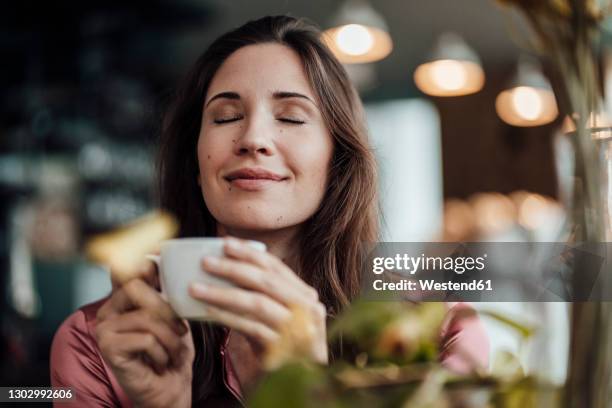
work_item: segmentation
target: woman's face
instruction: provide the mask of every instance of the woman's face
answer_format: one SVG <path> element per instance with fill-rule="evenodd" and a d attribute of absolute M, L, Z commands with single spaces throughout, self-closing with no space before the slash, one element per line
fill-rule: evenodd
<path fill-rule="evenodd" d="M 279 44 L 269 43 L 243 47 L 229 56 L 216 73 L 205 97 L 202 120 L 197 149 L 199 168 L 199 182 L 206 205 L 217 221 L 226 228 L 245 230 L 274 230 L 299 225 L 313 215 L 319 206 L 325 191 L 328 171 L 333 151 L 333 142 L 317 104 L 315 96 L 305 74 L 300 57 L 291 49 Z"/>

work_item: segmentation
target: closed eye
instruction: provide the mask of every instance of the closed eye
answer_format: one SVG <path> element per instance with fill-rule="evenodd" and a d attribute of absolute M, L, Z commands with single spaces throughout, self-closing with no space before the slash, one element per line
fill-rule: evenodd
<path fill-rule="evenodd" d="M 298 125 L 304 124 L 305 122 L 301 120 L 290 118 L 279 118 L 278 120 L 281 122 Z"/>
<path fill-rule="evenodd" d="M 242 116 L 233 116 L 235 117 L 222 118 L 218 119 L 214 119 L 214 123 L 217 124 L 223 124 L 233 122 L 242 119 Z"/>

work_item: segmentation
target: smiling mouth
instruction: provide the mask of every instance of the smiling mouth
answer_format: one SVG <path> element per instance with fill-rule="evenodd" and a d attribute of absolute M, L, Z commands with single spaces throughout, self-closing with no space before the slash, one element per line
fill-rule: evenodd
<path fill-rule="evenodd" d="M 230 173 L 223 178 L 230 183 L 230 185 L 246 191 L 256 191 L 264 189 L 267 187 L 283 181 L 287 180 L 288 178 L 266 170 L 257 168 L 244 168 Z"/>
<path fill-rule="evenodd" d="M 238 179 L 257 180 L 262 180 L 281 181 L 287 178 L 263 168 L 242 168 L 231 172 L 223 177 L 230 182 Z"/>
<path fill-rule="evenodd" d="M 279 179 L 279 180 L 264 178 L 235 178 L 233 179 L 226 179 L 232 187 L 235 187 L 241 190 L 250 191 L 258 191 L 263 190 L 271 186 L 276 185 L 286 180 L 287 179 Z"/>
<path fill-rule="evenodd" d="M 237 180 L 259 180 L 278 181 L 282 181 L 286 179 L 287 178 L 279 177 L 267 177 L 257 176 L 243 175 L 241 176 L 225 177 L 226 180 L 230 182 Z"/>

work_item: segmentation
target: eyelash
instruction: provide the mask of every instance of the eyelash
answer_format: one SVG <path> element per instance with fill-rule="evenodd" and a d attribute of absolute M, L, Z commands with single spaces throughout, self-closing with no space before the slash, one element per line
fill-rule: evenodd
<path fill-rule="evenodd" d="M 280 118 L 278 120 L 284 123 L 286 123 L 296 125 L 301 125 L 305 123 L 305 121 L 295 119 L 287 118 Z"/>
<path fill-rule="evenodd" d="M 217 124 L 224 124 L 233 122 L 242 119 L 242 116 L 238 116 L 234 117 L 221 119 L 214 119 L 214 123 Z M 297 120 L 298 119 L 284 118 L 277 119 L 284 123 L 286 123 L 296 125 L 301 125 L 305 123 L 305 121 Z"/>
<path fill-rule="evenodd" d="M 214 123 L 217 124 L 223 124 L 232 122 L 242 119 L 242 117 L 240 116 L 235 116 L 235 117 L 219 119 L 214 119 Z"/>

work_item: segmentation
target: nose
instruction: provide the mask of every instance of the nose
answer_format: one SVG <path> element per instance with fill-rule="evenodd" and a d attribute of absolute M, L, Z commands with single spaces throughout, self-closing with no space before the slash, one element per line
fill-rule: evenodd
<path fill-rule="evenodd" d="M 238 155 L 253 155 L 262 154 L 266 156 L 272 155 L 274 148 L 271 137 L 274 130 L 270 125 L 269 127 L 264 116 L 265 115 L 253 115 L 245 120 L 245 127 L 239 138 L 234 142 L 235 144 L 234 153 Z"/>

